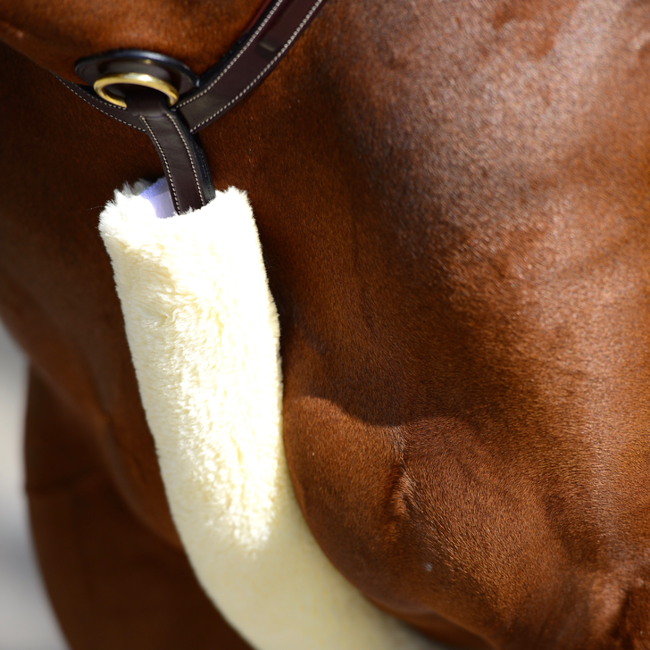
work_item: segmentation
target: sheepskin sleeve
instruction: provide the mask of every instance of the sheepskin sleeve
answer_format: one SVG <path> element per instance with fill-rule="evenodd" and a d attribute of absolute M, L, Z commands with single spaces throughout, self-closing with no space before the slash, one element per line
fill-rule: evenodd
<path fill-rule="evenodd" d="M 277 314 L 268 286 L 255 223 L 245 194 L 231 187 L 201 210 L 167 219 L 157 218 L 153 204 L 142 194 L 144 183 L 117 193 L 100 216 L 100 231 L 112 261 L 130 348 L 148 423 L 155 440 L 162 475 L 174 521 L 199 582 L 230 623 L 258 650 L 431 650 L 435 646 L 373 606 L 339 575 L 318 547 L 301 514 L 292 489 L 282 443 L 282 382 L 279 358 L 279 330 Z"/>

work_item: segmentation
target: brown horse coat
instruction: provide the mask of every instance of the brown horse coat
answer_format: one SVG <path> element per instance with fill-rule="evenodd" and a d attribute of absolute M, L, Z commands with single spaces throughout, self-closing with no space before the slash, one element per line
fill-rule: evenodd
<path fill-rule="evenodd" d="M 650 647 L 650 494 L 649 413 L 650 367 L 650 3 L 644 0 L 397 0 L 386 2 L 331 0 L 281 65 L 253 95 L 201 135 L 218 189 L 234 185 L 247 191 L 255 211 L 282 330 L 285 443 L 299 503 L 320 545 L 340 571 L 376 603 L 438 638 L 469 647 L 582 649 Z M 220 3 L 132 2 L 98 3 L 1 0 L 0 17 L 5 43 L 0 57 L 1 121 L 0 311 L 32 360 L 26 455 L 32 526 L 45 579 L 61 624 L 73 648 L 245 648 L 210 606 L 191 574 L 169 515 L 128 352 L 110 267 L 96 228 L 98 210 L 122 182 L 161 175 L 155 152 L 145 137 L 87 107 L 42 67 L 73 81 L 75 59 L 112 48 L 141 47 L 176 56 L 200 73 L 220 57 L 258 8 L 256 0 L 226 0 Z"/>

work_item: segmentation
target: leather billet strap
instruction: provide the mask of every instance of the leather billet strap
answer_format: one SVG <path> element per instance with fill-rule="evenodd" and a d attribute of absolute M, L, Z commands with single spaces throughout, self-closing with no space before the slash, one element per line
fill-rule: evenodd
<path fill-rule="evenodd" d="M 140 119 L 155 146 L 161 160 L 168 183 L 173 204 L 178 215 L 198 207 L 202 207 L 211 201 L 215 195 L 214 186 L 203 151 L 178 114 L 170 110 L 165 96 L 155 90 L 135 86 L 127 96 L 127 111 Z"/>
<path fill-rule="evenodd" d="M 195 133 L 223 115 L 251 92 L 272 71 L 317 13 L 325 0 L 276 0 L 264 8 L 256 21 L 221 60 L 195 83 L 186 81 L 193 74 L 181 63 L 164 56 L 137 50 L 116 51 L 78 61 L 77 72 L 90 86 L 78 85 L 61 79 L 62 83 L 90 105 L 119 121 L 148 135 L 156 147 L 169 185 L 175 208 L 178 213 L 203 207 L 214 195 L 214 186 L 201 148 Z M 150 65 L 160 74 L 168 72 L 170 82 L 178 79 L 191 88 L 181 94 L 177 103 L 170 107 L 165 96 L 148 88 L 129 86 L 126 92 L 126 109 L 100 98 L 91 86 L 103 72 L 120 66 L 124 70 L 131 59 L 137 67 Z"/>

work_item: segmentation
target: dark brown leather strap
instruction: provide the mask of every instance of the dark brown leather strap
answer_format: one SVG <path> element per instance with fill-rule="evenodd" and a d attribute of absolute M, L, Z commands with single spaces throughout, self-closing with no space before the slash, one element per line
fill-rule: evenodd
<path fill-rule="evenodd" d="M 126 125 L 145 133 L 148 132 L 140 122 L 137 117 L 131 115 L 127 109 L 112 104 L 98 97 L 90 87 L 76 84 L 68 81 L 57 76 L 57 77 L 63 84 L 84 101 L 106 115 Z"/>
<path fill-rule="evenodd" d="M 205 206 L 215 195 L 214 188 L 202 150 L 178 115 L 171 111 L 164 96 L 150 88 L 134 87 L 127 96 L 127 109 L 130 114 L 139 118 L 155 146 L 163 165 L 174 207 L 177 213 L 184 213 L 191 209 Z"/>
<path fill-rule="evenodd" d="M 193 133 L 203 128 L 232 108 L 265 79 L 284 56 L 315 15 L 325 0 L 281 0 L 271 6 L 268 11 L 221 65 L 215 67 L 201 78 L 199 88 L 180 99 L 177 108 Z"/>
<path fill-rule="evenodd" d="M 251 92 L 275 67 L 314 17 L 326 0 L 277 0 L 267 6 L 254 24 L 239 40 L 220 62 L 201 77 L 197 87 L 184 93 L 171 109 L 159 93 L 158 100 L 154 101 L 151 94 L 129 89 L 125 109 L 99 98 L 90 86 L 81 86 L 61 79 L 62 83 L 89 104 L 109 116 L 150 136 L 159 154 L 170 189 L 176 210 L 180 212 L 201 207 L 214 196 L 213 184 L 200 146 L 192 135 L 223 115 Z M 98 68 L 86 65 L 83 59 L 76 68 L 90 85 L 95 81 Z M 120 52 L 109 53 L 118 59 Z M 178 68 L 183 65 L 170 59 Z M 153 54 L 161 59 L 167 58 Z"/>

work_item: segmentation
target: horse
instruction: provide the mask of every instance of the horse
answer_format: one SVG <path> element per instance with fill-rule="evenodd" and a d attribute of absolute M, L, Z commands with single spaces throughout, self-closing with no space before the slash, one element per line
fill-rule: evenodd
<path fill-rule="evenodd" d="M 285 449 L 297 500 L 314 537 L 338 571 L 373 603 L 436 640 L 462 648 L 588 650 L 650 647 L 649 538 L 650 239 L 650 3 L 644 0 L 394 0 L 387 2 L 329 0 L 283 62 L 246 100 L 202 132 L 201 139 L 218 191 L 233 185 L 247 191 L 257 220 L 269 282 L 280 315 Z M 51 74 L 77 83 L 73 65 L 79 58 L 114 49 L 143 48 L 178 58 L 199 75 L 225 53 L 259 9 L 259 0 L 228 0 L 218 3 L 134 2 L 4 2 L 0 3 L 2 100 L 0 258 L 0 315 L 31 359 L 25 455 L 31 526 L 42 572 L 62 629 L 72 648 L 249 648 L 206 599 L 192 574 L 169 512 L 131 361 L 109 262 L 97 232 L 97 214 L 118 186 L 162 175 L 149 140 L 87 106 Z"/>

